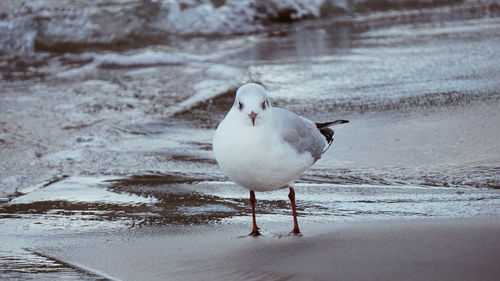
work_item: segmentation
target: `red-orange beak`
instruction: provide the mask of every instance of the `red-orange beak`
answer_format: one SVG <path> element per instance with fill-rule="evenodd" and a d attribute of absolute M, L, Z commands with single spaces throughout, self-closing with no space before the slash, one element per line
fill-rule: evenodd
<path fill-rule="evenodd" d="M 256 113 L 252 111 L 249 115 L 248 113 L 249 118 L 252 120 L 252 124 L 254 127 L 255 123 L 255 120 L 257 116 L 257 113 Z"/>

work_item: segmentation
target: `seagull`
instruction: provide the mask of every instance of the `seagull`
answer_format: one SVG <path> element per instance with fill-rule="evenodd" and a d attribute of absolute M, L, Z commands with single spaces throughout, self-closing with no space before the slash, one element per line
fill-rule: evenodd
<path fill-rule="evenodd" d="M 261 235 L 256 222 L 255 205 L 256 201 L 255 192 L 261 192 L 289 188 L 289 198 L 292 210 L 294 227 L 290 235 L 302 236 L 298 225 L 293 184 L 296 179 L 313 165 L 330 146 L 333 141 L 334 131 L 328 127 L 349 122 L 345 119 L 322 123 L 316 123 L 287 110 L 272 106 L 264 87 L 255 83 L 249 83 L 242 86 L 237 90 L 234 104 L 225 117 L 218 126 L 213 137 L 213 150 L 216 161 L 227 176 L 238 185 L 250 190 L 250 201 L 252 212 L 252 230 L 249 235 L 255 237 Z"/>

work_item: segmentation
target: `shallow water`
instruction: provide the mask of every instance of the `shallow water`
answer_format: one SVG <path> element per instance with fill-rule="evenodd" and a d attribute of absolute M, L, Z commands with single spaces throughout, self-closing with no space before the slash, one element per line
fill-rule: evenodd
<path fill-rule="evenodd" d="M 185 38 L 172 45 L 143 46 L 126 50 L 99 50 L 85 53 L 35 53 L 43 63 L 14 71 L 0 83 L 0 120 L 1 171 L 0 194 L 1 278 L 51 280 L 56 276 L 71 280 L 90 280 L 107 277 L 44 255 L 41 246 L 53 246 L 66 237 L 115 234 L 128 229 L 173 226 L 245 225 L 249 221 L 248 192 L 230 183 L 217 166 L 211 153 L 211 135 L 231 104 L 235 88 L 247 81 L 258 81 L 268 89 L 274 105 L 292 110 L 313 120 L 350 119 L 350 124 L 337 127 L 334 145 L 314 167 L 300 178 L 296 186 L 299 220 L 306 224 L 436 217 L 500 216 L 500 87 L 498 47 L 500 43 L 500 21 L 499 17 L 470 14 L 452 17 L 441 11 L 431 22 L 425 14 L 391 24 L 355 19 L 347 23 L 321 19 L 286 25 L 276 23 L 263 32 L 216 38 Z M 273 235 L 291 222 L 286 189 L 267 193 L 258 193 L 258 218 L 264 231 Z"/>

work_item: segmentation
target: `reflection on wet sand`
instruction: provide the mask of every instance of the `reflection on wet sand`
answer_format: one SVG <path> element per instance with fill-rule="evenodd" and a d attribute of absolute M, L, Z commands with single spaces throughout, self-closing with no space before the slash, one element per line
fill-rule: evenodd
<path fill-rule="evenodd" d="M 221 223 L 232 225 L 249 221 L 249 205 L 247 201 L 247 191 L 228 182 L 212 182 L 180 174 L 147 174 L 121 178 L 107 178 L 97 182 L 93 179 L 70 178 L 47 185 L 42 188 L 20 196 L 6 204 L 0 206 L 0 218 L 2 222 L 2 240 L 10 246 L 2 249 L 0 256 L 8 263 L 2 266 L 8 274 L 40 274 L 41 278 L 48 278 L 54 274 L 74 275 L 83 280 L 90 277 L 66 265 L 22 249 L 37 247 L 31 237 L 45 237 L 41 241 L 60 235 L 66 236 L 73 233 L 114 232 L 123 228 L 140 229 L 148 227 L 217 225 Z M 494 189 L 484 190 L 465 188 L 449 188 L 398 186 L 392 184 L 372 185 L 355 182 L 349 185 L 340 185 L 320 175 L 310 175 L 296 185 L 297 195 L 297 209 L 301 223 L 379 220 L 426 217 L 467 216 L 487 216 L 500 213 L 500 193 Z M 280 190 L 275 192 L 257 194 L 257 213 L 267 235 L 276 235 L 276 225 L 292 223 L 286 191 Z M 41 264 L 49 264 L 50 271 L 40 270 Z M 249 231 L 241 226 L 241 235 Z M 20 231 L 22 235 L 10 236 Z"/>
<path fill-rule="evenodd" d="M 186 272 L 195 268 L 192 263 L 178 269 L 160 263 L 182 264 L 183 260 L 156 249 L 158 244 L 169 245 L 160 249 L 174 251 L 191 239 L 203 248 L 205 232 L 222 246 L 229 239 L 248 233 L 249 207 L 247 191 L 228 181 L 216 166 L 211 151 L 211 139 L 214 129 L 232 103 L 235 87 L 246 81 L 260 82 L 268 88 L 277 106 L 286 108 L 318 121 L 342 116 L 351 120 L 349 127 L 339 128 L 332 148 L 296 185 L 297 209 L 301 223 L 320 236 L 333 231 L 329 227 L 340 223 L 428 218 L 496 217 L 500 214 L 499 149 L 500 116 L 498 112 L 499 21 L 493 12 L 489 18 L 477 10 L 460 15 L 413 12 L 409 18 L 402 12 L 393 11 L 376 17 L 350 18 L 350 23 L 325 19 L 287 25 L 273 25 L 268 32 L 225 38 L 185 38 L 176 42 L 179 46 L 148 46 L 126 51 L 98 50 L 94 53 L 42 54 L 31 64 L 15 66 L 16 57 L 0 65 L 0 71 L 12 71 L 0 85 L 0 150 L 0 193 L 0 279 L 27 279 L 50 280 L 61 277 L 72 280 L 91 280 L 108 278 L 82 269 L 71 260 L 107 267 L 124 274 L 130 272 L 100 257 L 139 252 L 145 255 L 120 256 L 153 276 L 161 268 Z M 295 243 L 276 241 L 281 231 L 290 229 L 291 217 L 286 189 L 257 195 L 257 214 L 268 243 Z M 240 268 L 226 273 L 225 278 L 251 279 L 251 273 Z M 249 250 L 254 240 L 231 241 L 235 249 Z M 263 278 L 288 279 L 268 268 L 260 273 Z M 186 46 L 196 55 L 182 55 L 182 63 L 174 57 Z M 219 267 L 209 262 L 203 269 L 213 273 Z M 155 255 L 151 265 L 146 260 L 150 249 Z M 304 240 L 303 248 L 316 241 Z M 221 251 L 234 251 L 221 246 Z M 228 235 L 212 234 L 227 231 Z M 280 253 L 289 253 L 277 246 Z"/>

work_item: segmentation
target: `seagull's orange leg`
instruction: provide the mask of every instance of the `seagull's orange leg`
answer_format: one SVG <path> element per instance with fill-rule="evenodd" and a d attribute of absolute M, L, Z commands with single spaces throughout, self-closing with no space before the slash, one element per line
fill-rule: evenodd
<path fill-rule="evenodd" d="M 291 204 L 293 217 L 294 227 L 290 234 L 293 235 L 301 236 L 302 235 L 299 228 L 297 219 L 297 215 L 295 201 L 295 193 L 294 188 L 290 186 L 289 189 L 290 191 L 288 196 L 290 200 Z"/>
<path fill-rule="evenodd" d="M 258 228 L 256 223 L 255 204 L 256 202 L 254 190 L 253 192 L 251 189 L 250 194 L 250 200 L 252 211 L 252 216 L 253 224 L 252 231 L 249 235 L 255 237 L 261 235 Z"/>

